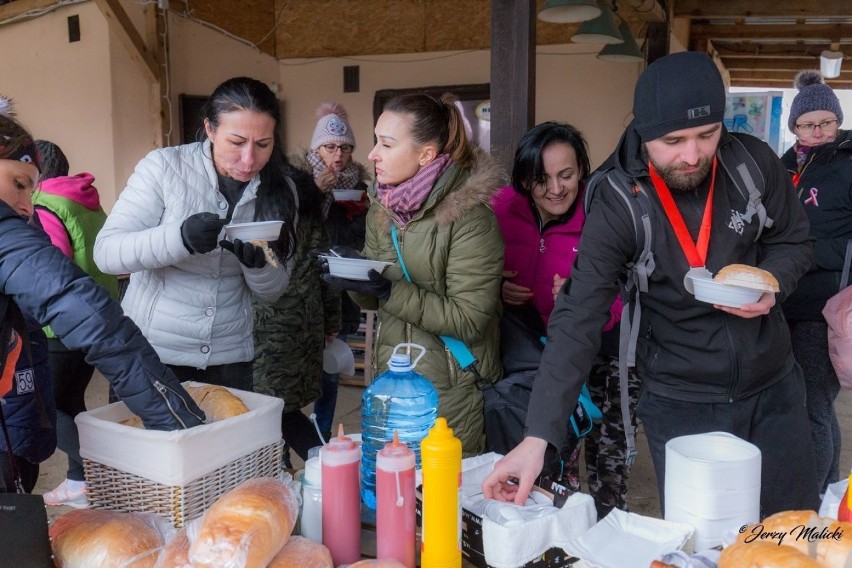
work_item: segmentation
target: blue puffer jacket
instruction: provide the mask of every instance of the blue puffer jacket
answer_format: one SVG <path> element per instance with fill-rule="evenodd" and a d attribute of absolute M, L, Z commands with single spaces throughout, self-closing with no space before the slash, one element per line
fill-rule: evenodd
<path fill-rule="evenodd" d="M 119 304 L 111 299 L 107 291 L 98 285 L 57 248 L 51 245 L 44 233 L 36 230 L 4 203 L 0 202 L 0 292 L 9 295 L 23 312 L 31 316 L 41 324 L 50 326 L 68 349 L 86 351 L 86 362 L 97 368 L 109 381 L 118 395 L 134 413 L 141 417 L 147 429 L 173 430 L 199 425 L 205 416 L 172 374 L 160 361 L 135 324 L 124 315 Z"/>
<path fill-rule="evenodd" d="M 52 455 L 55 450 L 57 442 L 56 431 L 56 413 L 51 372 L 48 362 L 49 353 L 47 339 L 40 325 L 30 318 L 26 316 L 29 339 L 29 346 L 21 351 L 16 365 L 13 389 L 1 399 L 3 411 L 12 444 L 13 454 L 32 463 L 40 463 Z M 6 452 L 6 439 L 0 435 L 0 451 Z"/>

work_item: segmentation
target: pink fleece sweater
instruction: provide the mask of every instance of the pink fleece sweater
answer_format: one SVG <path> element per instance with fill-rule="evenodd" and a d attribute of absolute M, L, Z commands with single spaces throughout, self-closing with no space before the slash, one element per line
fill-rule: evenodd
<path fill-rule="evenodd" d="M 98 190 L 93 186 L 94 178 L 92 174 L 84 172 L 73 176 L 58 177 L 44 180 L 40 183 L 39 190 L 49 194 L 61 196 L 78 203 L 95 212 L 100 207 Z M 53 213 L 40 207 L 36 212 L 42 226 L 54 245 L 70 258 L 74 257 L 68 234 L 61 220 Z"/>

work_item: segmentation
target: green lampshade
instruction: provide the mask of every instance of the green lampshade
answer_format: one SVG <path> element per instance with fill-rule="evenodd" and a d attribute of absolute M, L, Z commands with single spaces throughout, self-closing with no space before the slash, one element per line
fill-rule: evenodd
<path fill-rule="evenodd" d="M 617 62 L 632 63 L 643 62 L 645 59 L 644 54 L 637 44 L 627 24 L 623 22 L 618 29 L 624 41 L 620 44 L 608 44 L 596 55 L 599 59 Z"/>
<path fill-rule="evenodd" d="M 552 23 L 569 23 L 582 22 L 594 19 L 601 15 L 601 10 L 597 4 L 596 0 L 547 0 L 538 15 L 540 20 Z"/>
<path fill-rule="evenodd" d="M 604 3 L 599 1 L 598 5 L 601 10 L 600 16 L 590 21 L 583 22 L 572 36 L 570 41 L 578 43 L 621 44 L 624 40 L 618 30 L 611 11 Z"/>

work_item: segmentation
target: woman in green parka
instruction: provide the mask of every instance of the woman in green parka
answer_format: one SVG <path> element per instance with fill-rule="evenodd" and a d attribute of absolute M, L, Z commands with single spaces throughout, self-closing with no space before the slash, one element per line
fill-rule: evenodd
<path fill-rule="evenodd" d="M 282 418 L 282 435 L 286 444 L 303 460 L 307 459 L 308 450 L 322 443 L 312 423 L 301 410 L 320 396 L 323 352 L 327 341 L 334 337 L 340 329 L 340 292 L 331 288 L 321 280 L 321 270 L 309 255 L 312 251 L 328 249 L 329 242 L 321 212 L 320 194 L 310 175 L 286 163 L 286 173 L 295 183 L 299 200 L 299 213 L 298 234 L 289 286 L 279 299 L 271 303 L 255 300 L 253 304 L 255 357 L 253 368 L 253 387 L 255 392 L 283 398 L 285 405 Z M 289 454 L 285 451 L 284 462 L 289 465 Z"/>
<path fill-rule="evenodd" d="M 378 310 L 378 324 L 373 366 L 378 373 L 385 370 L 394 346 L 404 341 L 423 345 L 427 350 L 416 370 L 431 380 L 439 394 L 439 415 L 445 417 L 462 443 L 465 456 L 484 452 L 483 399 L 471 372 L 462 372 L 440 338 L 443 334 L 463 341 L 476 357 L 480 374 L 491 382 L 501 379 L 502 371 L 499 354 L 500 291 L 503 261 L 503 240 L 490 204 L 492 194 L 501 186 L 502 176 L 493 159 L 469 143 L 460 112 L 449 94 L 437 99 L 421 94 L 399 96 L 387 102 L 375 128 L 377 143 L 368 156 L 375 164 L 377 179 L 369 191 L 370 198 L 364 255 L 372 259 L 395 262 L 381 275 L 371 270 L 370 282 L 359 282 L 326 276 L 327 280 L 347 290 L 362 308 Z M 391 233 L 394 227 L 397 233 L 399 249 L 411 280 L 404 279 Z"/>

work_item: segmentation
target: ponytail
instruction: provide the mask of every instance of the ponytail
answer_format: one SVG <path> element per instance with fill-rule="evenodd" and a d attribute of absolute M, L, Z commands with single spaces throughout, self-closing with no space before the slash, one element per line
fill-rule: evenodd
<path fill-rule="evenodd" d="M 449 93 L 446 93 L 439 98 L 439 103 L 443 105 L 447 110 L 448 114 L 448 135 L 446 144 L 443 151 L 450 154 L 454 162 L 463 167 L 471 165 L 474 161 L 475 157 L 474 150 L 468 138 L 463 117 L 456 104 L 457 97 Z"/>

